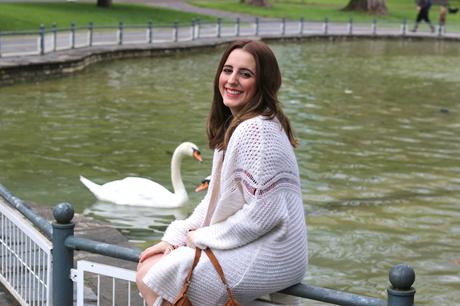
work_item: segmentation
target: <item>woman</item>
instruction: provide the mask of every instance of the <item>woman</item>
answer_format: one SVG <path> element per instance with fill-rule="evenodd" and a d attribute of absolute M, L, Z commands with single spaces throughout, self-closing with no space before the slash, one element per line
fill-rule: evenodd
<path fill-rule="evenodd" d="M 211 184 L 207 194 L 189 218 L 172 222 L 159 243 L 147 249 L 141 254 L 137 277 L 137 284 L 148 305 L 171 305 L 183 286 L 185 278 L 194 258 L 194 248 L 211 248 L 222 266 L 227 280 L 237 300 L 244 305 L 265 294 L 278 291 L 302 281 L 307 264 L 307 235 L 297 162 L 293 150 L 296 143 L 289 121 L 283 112 L 276 95 L 281 85 L 281 76 L 276 58 L 267 45 L 259 41 L 236 41 L 227 48 L 220 61 L 214 81 L 214 94 L 208 121 L 208 138 L 210 148 L 214 149 Z M 227 297 L 225 288 L 207 257 L 203 255 L 194 271 L 188 294 L 194 306 L 210 306 L 223 305 Z"/>

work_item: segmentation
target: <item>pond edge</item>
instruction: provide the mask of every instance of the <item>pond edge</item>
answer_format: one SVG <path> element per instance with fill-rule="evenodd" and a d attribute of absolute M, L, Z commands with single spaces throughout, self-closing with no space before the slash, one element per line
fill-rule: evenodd
<path fill-rule="evenodd" d="M 177 42 L 157 43 L 153 45 L 146 44 L 97 47 L 88 47 L 50 53 L 45 55 L 21 56 L 0 59 L 0 86 L 5 86 L 55 78 L 73 74 L 83 70 L 88 66 L 99 62 L 132 58 L 140 58 L 170 56 L 174 54 L 185 52 L 199 52 L 217 48 L 238 39 L 248 39 L 268 41 L 302 41 L 321 40 L 334 41 L 372 39 L 400 40 L 413 41 L 425 40 L 442 41 L 460 41 L 459 37 L 447 37 L 402 35 L 330 35 L 319 34 L 315 35 L 288 35 L 282 36 L 276 35 L 268 36 L 216 38 Z"/>

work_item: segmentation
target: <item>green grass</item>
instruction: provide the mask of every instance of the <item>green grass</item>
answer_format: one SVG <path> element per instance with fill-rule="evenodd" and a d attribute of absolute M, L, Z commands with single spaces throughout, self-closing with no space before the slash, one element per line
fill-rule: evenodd
<path fill-rule="evenodd" d="M 348 21 L 351 16 L 354 21 L 363 22 L 370 22 L 375 17 L 378 21 L 391 22 L 400 22 L 406 18 L 410 24 L 415 18 L 416 13 L 414 0 L 387 0 L 388 16 L 375 16 L 366 13 L 348 12 L 340 11 L 348 2 L 348 0 L 268 0 L 272 4 L 272 8 L 261 8 L 242 4 L 237 0 L 186 0 L 191 4 L 197 6 L 253 15 L 264 17 L 296 19 L 303 17 L 307 20 L 324 20 L 326 17 L 333 21 Z M 453 15 L 448 15 L 447 19 L 447 23 L 460 25 L 460 13 Z M 430 17 L 435 24 L 439 15 L 439 6 L 433 6 L 430 13 Z M 460 1 L 451 1 L 453 6 L 460 6 Z"/>
<path fill-rule="evenodd" d="M 35 30 L 42 24 L 49 28 L 54 22 L 61 28 L 69 27 L 71 22 L 75 22 L 77 26 L 86 26 L 90 21 L 97 25 L 107 25 L 114 26 L 121 20 L 126 24 L 146 24 L 149 19 L 153 20 L 155 24 L 170 24 L 176 20 L 182 23 L 190 23 L 193 18 L 199 18 L 204 21 L 215 21 L 216 17 L 212 17 L 141 5 L 133 4 L 115 3 L 111 9 L 98 8 L 94 2 L 50 2 L 0 3 L 0 31 Z M 239 3 L 239 0 L 186 0 L 192 4 L 198 6 L 265 17 L 296 19 L 303 17 L 307 20 L 323 20 L 326 16 L 332 21 L 347 21 L 351 16 L 355 22 L 370 22 L 375 16 L 363 13 L 344 12 L 339 10 L 345 6 L 348 0 L 269 0 L 272 4 L 272 8 L 260 8 Z M 413 0 L 387 0 L 387 6 L 389 10 L 389 15 L 382 17 L 377 17 L 378 22 L 400 22 L 406 18 L 411 25 L 415 17 L 415 6 Z M 453 15 L 449 14 L 447 18 L 447 25 L 450 29 L 455 28 L 460 31 L 460 13 Z M 433 23 L 437 23 L 439 12 L 439 6 L 433 6 L 430 15 Z M 460 1 L 451 1 L 452 6 L 460 6 Z"/>
<path fill-rule="evenodd" d="M 77 26 L 86 26 L 90 21 L 97 25 L 116 25 L 121 20 L 126 24 L 147 24 L 148 20 L 152 19 L 155 24 L 163 23 L 170 24 L 176 20 L 182 23 L 190 23 L 193 18 L 199 18 L 202 20 L 215 20 L 214 17 L 200 15 L 142 5 L 116 3 L 109 9 L 96 7 L 96 1 L 90 3 L 72 2 L 36 3 L 0 3 L 0 31 L 31 30 L 37 30 L 41 23 L 48 27 L 55 23 L 60 27 L 69 27 L 71 22 L 75 22 Z"/>

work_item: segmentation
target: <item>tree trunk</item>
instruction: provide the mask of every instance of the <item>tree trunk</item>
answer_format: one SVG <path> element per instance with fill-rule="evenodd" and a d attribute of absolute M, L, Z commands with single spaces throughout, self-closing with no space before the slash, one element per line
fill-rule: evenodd
<path fill-rule="evenodd" d="M 250 5 L 262 7 L 266 7 L 267 8 L 271 7 L 271 4 L 267 1 L 269 0 L 240 0 L 240 3 L 244 3 Z"/>
<path fill-rule="evenodd" d="M 344 11 L 355 11 L 368 12 L 372 14 L 381 15 L 386 15 L 387 13 L 387 9 L 386 5 L 385 0 L 350 0 L 348 4 L 345 8 L 341 9 Z"/>
<path fill-rule="evenodd" d="M 112 0 L 97 0 L 97 6 L 99 7 L 106 8 L 110 8 L 112 5 Z"/>

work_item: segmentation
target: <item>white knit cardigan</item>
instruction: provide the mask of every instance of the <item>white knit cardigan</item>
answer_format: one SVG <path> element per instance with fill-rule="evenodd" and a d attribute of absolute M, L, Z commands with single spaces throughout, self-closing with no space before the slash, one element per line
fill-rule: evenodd
<path fill-rule="evenodd" d="M 238 301 L 244 305 L 250 305 L 253 300 L 268 293 L 275 292 L 302 281 L 307 265 L 307 234 L 297 162 L 291 145 L 278 120 L 259 116 L 242 122 L 235 130 L 229 142 L 224 159 L 222 150 L 214 152 L 210 190 L 188 219 L 172 221 L 161 239 L 179 247 L 166 256 L 147 273 L 143 280 L 149 287 L 166 300 L 172 302 L 178 294 L 193 260 L 194 250 L 185 246 L 187 231 L 195 228 L 194 242 L 199 248 L 211 247 L 223 268 L 226 278 Z M 227 297 L 225 288 L 207 257 L 204 253 L 193 273 L 189 295 L 194 306 L 214 306 L 223 305 Z M 216 207 L 209 226 L 202 226 L 206 215 L 216 177 L 216 170 L 222 168 Z"/>

